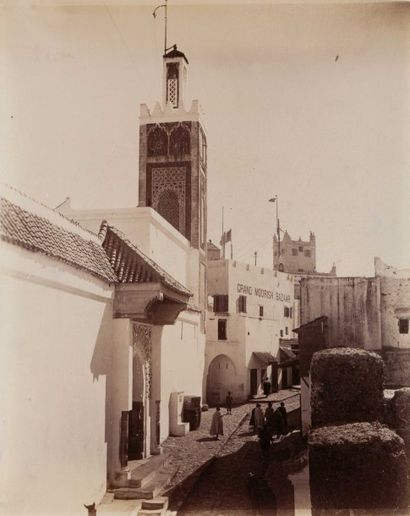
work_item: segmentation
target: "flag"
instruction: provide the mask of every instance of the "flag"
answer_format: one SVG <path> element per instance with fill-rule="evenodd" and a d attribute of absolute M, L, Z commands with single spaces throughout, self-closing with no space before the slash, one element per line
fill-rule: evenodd
<path fill-rule="evenodd" d="M 223 245 L 232 240 L 232 231 L 230 228 L 228 231 L 224 232 L 222 236 L 220 241 L 220 245 Z"/>
<path fill-rule="evenodd" d="M 277 198 L 275 197 L 268 200 L 270 201 L 267 202 L 275 202 Z"/>

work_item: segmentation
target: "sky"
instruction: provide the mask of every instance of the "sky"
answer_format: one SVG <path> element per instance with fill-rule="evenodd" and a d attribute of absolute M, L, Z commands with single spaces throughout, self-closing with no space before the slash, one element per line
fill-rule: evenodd
<path fill-rule="evenodd" d="M 188 99 L 200 99 L 208 142 L 208 238 L 218 244 L 221 232 L 221 212 L 224 205 L 225 229 L 232 228 L 234 259 L 254 264 L 254 251 L 258 252 L 258 266 L 272 265 L 272 237 L 275 227 L 275 206 L 267 200 L 278 194 L 281 227 L 294 238 L 308 239 L 310 229 L 317 235 L 317 271 L 329 271 L 334 261 L 340 276 L 374 275 L 373 258 L 379 255 L 385 262 L 398 267 L 410 267 L 410 4 L 400 3 L 311 3 L 200 1 L 168 0 L 168 44 L 175 44 L 188 56 Z M 152 108 L 162 95 L 163 14 L 154 19 L 151 11 L 161 2 L 45 0 L 27 2 L 5 1 L 0 9 L 0 65 L 2 93 L 0 104 L 0 179 L 53 208 L 69 196 L 74 208 L 113 208 L 137 206 L 138 195 L 138 115 L 141 102 Z"/>

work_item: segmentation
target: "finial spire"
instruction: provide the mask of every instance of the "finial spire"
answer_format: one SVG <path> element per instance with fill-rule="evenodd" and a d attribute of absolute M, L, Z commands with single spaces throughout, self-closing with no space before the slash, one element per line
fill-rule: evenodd
<path fill-rule="evenodd" d="M 167 48 L 167 4 L 168 0 L 164 0 L 165 2 L 164 4 L 157 6 L 154 10 L 152 14 L 155 19 L 156 17 L 156 13 L 160 8 L 164 8 L 165 12 L 164 21 L 164 53 L 165 55 L 168 49 L 169 51 L 169 48 Z"/>

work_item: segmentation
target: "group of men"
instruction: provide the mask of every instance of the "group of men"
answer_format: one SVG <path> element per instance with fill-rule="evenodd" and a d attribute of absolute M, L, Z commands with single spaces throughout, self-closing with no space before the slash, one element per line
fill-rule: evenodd
<path fill-rule="evenodd" d="M 251 414 L 249 425 L 253 427 L 254 431 L 258 433 L 262 450 L 264 453 L 269 451 L 270 444 L 274 438 L 278 438 L 282 435 L 288 434 L 287 414 L 284 402 L 281 402 L 275 411 L 270 400 L 264 413 L 259 403 L 257 403 Z"/>

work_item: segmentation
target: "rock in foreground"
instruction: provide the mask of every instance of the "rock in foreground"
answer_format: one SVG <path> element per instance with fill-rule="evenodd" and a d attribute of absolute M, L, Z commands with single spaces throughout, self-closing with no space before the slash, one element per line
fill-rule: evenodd
<path fill-rule="evenodd" d="M 312 508 L 317 509 L 379 509 L 384 508 L 390 511 L 401 508 L 407 507 L 407 464 L 403 440 L 394 432 L 378 423 L 355 423 L 344 425 L 323 427 L 312 431 L 309 437 L 309 465 Z"/>

